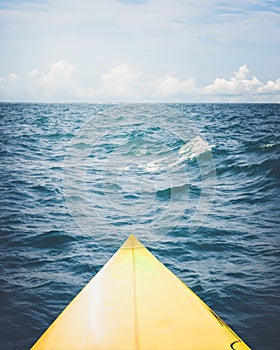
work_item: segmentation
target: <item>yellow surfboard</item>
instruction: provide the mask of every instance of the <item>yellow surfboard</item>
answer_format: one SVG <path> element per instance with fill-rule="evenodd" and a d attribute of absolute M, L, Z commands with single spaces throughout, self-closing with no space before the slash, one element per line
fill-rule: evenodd
<path fill-rule="evenodd" d="M 60 350 L 81 350 L 92 349 L 115 350 L 222 350 L 230 349 L 239 350 L 249 348 L 209 307 L 140 243 L 134 235 L 130 235 L 125 243 L 96 275 L 73 300 L 50 326 L 34 345 L 31 350 L 55 349 Z"/>

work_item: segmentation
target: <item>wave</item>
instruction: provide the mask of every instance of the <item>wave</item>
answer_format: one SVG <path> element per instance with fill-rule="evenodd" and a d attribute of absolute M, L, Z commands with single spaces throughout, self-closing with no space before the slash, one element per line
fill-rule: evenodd
<path fill-rule="evenodd" d="M 276 146 L 276 143 L 269 143 L 267 144 L 262 144 L 258 146 L 258 148 L 263 149 L 268 149 L 272 148 Z"/>
<path fill-rule="evenodd" d="M 214 146 L 203 140 L 200 136 L 197 136 L 190 141 L 182 146 L 176 153 L 177 157 L 173 153 L 161 158 L 154 161 L 151 161 L 143 165 L 141 165 L 142 169 L 150 173 L 158 172 L 164 170 L 173 169 L 180 165 L 186 161 L 192 161 L 200 157 L 201 155 L 211 151 Z"/>
<path fill-rule="evenodd" d="M 156 196 L 161 199 L 167 199 L 171 198 L 171 196 L 178 194 L 184 193 L 189 190 L 190 186 L 189 184 L 184 184 L 182 185 L 169 187 L 165 189 L 156 191 Z"/>
<path fill-rule="evenodd" d="M 181 148 L 178 153 L 181 161 L 188 160 L 186 159 L 192 160 L 207 152 L 211 151 L 211 150 L 213 146 L 210 145 L 199 136 L 198 136 L 183 146 Z"/>
<path fill-rule="evenodd" d="M 76 240 L 73 236 L 62 231 L 54 230 L 50 230 L 50 231 L 39 234 L 32 237 L 31 236 L 30 240 L 33 241 L 28 243 L 34 247 L 41 248 L 48 248 L 61 247 L 70 243 Z"/>

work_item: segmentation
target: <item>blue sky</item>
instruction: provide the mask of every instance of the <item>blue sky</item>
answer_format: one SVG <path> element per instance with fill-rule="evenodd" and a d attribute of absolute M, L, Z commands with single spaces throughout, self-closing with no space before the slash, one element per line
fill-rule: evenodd
<path fill-rule="evenodd" d="M 0 101 L 71 101 L 102 102 L 106 101 L 165 102 L 173 101 L 188 102 L 280 102 L 280 1 L 252 0 L 135 0 L 75 0 L 10 1 L 0 0 L 1 46 L 0 63 Z"/>

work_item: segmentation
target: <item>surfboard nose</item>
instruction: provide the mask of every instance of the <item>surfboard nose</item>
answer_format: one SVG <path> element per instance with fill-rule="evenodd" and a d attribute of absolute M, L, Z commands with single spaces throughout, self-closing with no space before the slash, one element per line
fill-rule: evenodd
<path fill-rule="evenodd" d="M 144 247 L 142 243 L 138 240 L 134 234 L 130 234 L 126 241 L 124 243 L 121 247 L 122 248 L 128 249 L 135 248 Z"/>

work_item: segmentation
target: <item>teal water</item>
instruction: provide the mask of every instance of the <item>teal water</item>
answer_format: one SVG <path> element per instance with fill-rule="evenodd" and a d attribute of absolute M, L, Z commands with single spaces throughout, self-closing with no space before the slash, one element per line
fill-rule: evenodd
<path fill-rule="evenodd" d="M 142 105 L 46 104 L 0 103 L 1 169 L 0 253 L 1 265 L 1 349 L 28 349 L 70 301 L 115 252 L 130 233 L 134 233 L 149 249 L 196 293 L 254 349 L 276 349 L 278 345 L 279 303 L 279 260 L 280 114 L 280 104 L 153 104 Z"/>

